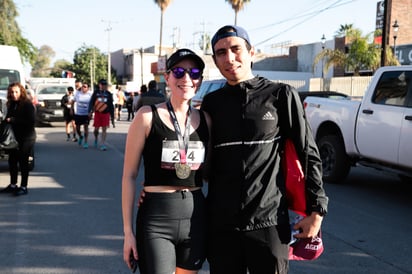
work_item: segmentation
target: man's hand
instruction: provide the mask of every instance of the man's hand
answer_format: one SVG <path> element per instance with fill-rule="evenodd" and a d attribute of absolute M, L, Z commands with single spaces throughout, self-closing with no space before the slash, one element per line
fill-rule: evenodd
<path fill-rule="evenodd" d="M 318 212 L 313 212 L 308 216 L 304 218 L 296 224 L 294 225 L 293 229 L 297 230 L 301 230 L 302 232 L 295 235 L 296 238 L 310 238 L 316 236 L 320 230 L 323 218 Z"/>

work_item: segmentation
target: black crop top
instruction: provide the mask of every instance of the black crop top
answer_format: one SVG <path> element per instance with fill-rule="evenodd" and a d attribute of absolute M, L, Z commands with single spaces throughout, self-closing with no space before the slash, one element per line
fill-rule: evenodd
<path fill-rule="evenodd" d="M 186 157 L 188 163 L 191 167 L 190 176 L 186 179 L 179 179 L 176 175 L 174 167 L 174 163 L 179 162 L 179 150 L 176 132 L 165 125 L 160 118 L 156 107 L 153 105 L 151 106 L 153 115 L 152 122 L 152 126 L 149 134 L 145 142 L 143 153 L 145 177 L 144 186 L 175 186 L 200 187 L 203 185 L 202 174 L 202 164 L 206 158 L 207 147 L 209 139 L 208 127 L 203 112 L 200 111 L 200 121 L 199 125 L 190 135 L 189 145 Z"/>

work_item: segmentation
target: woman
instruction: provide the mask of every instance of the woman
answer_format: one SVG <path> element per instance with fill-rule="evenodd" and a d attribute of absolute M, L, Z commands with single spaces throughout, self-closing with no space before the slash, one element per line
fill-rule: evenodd
<path fill-rule="evenodd" d="M 126 142 L 125 157 L 122 182 L 122 208 L 124 228 L 124 244 L 123 257 L 129 268 L 133 269 L 134 261 L 138 260 L 140 273 L 162 273 L 195 274 L 201 268 L 205 258 L 205 203 L 202 191 L 202 170 L 209 139 L 209 118 L 203 113 L 190 107 L 190 101 L 201 84 L 204 63 L 199 56 L 187 49 L 181 49 L 170 56 L 166 63 L 167 71 L 164 76 L 171 93 L 170 99 L 166 102 L 140 108 L 130 126 Z M 142 155 L 144 160 L 145 181 L 143 189 L 145 193 L 144 201 L 138 212 L 136 224 L 136 236 L 133 230 L 133 212 L 135 203 L 136 181 Z"/>
<path fill-rule="evenodd" d="M 10 184 L 0 192 L 7 193 L 11 193 L 17 196 L 28 194 L 27 185 L 28 187 L 29 165 L 29 157 L 34 145 L 36 139 L 35 124 L 35 109 L 24 87 L 19 83 L 13 83 L 9 85 L 7 93 L 7 114 L 4 122 L 11 123 L 16 139 L 19 145 L 17 149 L 13 149 L 9 150 L 9 156 L 8 160 L 10 177 Z M 21 183 L 20 187 L 17 187 L 18 175 L 19 167 L 21 174 Z"/>

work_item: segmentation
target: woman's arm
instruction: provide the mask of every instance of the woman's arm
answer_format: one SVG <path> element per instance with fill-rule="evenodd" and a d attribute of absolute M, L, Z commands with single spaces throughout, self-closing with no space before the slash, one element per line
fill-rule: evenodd
<path fill-rule="evenodd" d="M 127 136 L 125 148 L 125 153 L 123 169 L 122 184 L 122 210 L 124 239 L 124 260 L 130 268 L 130 254 L 133 253 L 134 258 L 138 260 L 137 253 L 135 235 L 133 230 L 136 187 L 136 181 L 140 164 L 140 162 L 146 139 L 151 129 L 152 117 L 152 113 L 150 107 L 145 107 L 139 110 L 135 118 L 131 124 Z"/>

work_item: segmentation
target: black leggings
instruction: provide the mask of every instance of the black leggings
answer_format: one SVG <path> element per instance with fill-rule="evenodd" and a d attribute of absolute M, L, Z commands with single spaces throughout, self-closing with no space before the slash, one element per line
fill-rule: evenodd
<path fill-rule="evenodd" d="M 10 177 L 10 184 L 17 184 L 18 175 L 19 167 L 21 172 L 21 186 L 27 187 L 28 183 L 29 169 L 29 157 L 34 145 L 35 141 L 33 140 L 26 140 L 22 141 L 19 141 L 19 148 L 15 149 L 9 150 L 9 156 L 8 160 Z"/>
<path fill-rule="evenodd" d="M 206 252 L 205 241 L 206 232 L 205 221 L 205 200 L 201 189 L 191 192 L 159 193 L 146 193 L 144 200 L 138 211 L 136 226 L 136 235 L 140 274 L 147 274 L 173 273 L 177 267 L 189 270 L 200 270 L 204 261 Z"/>

